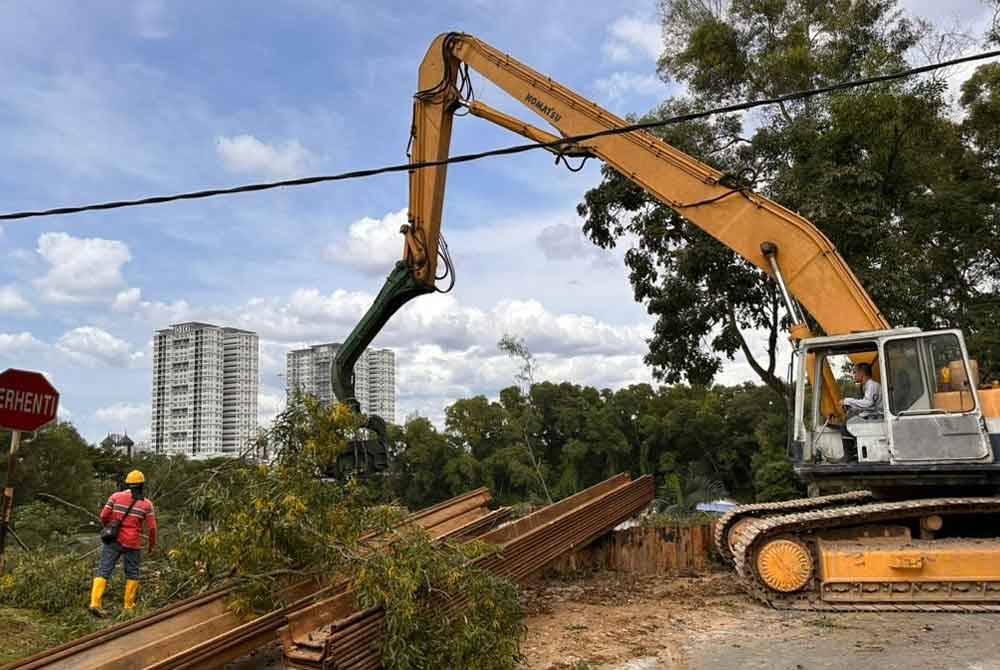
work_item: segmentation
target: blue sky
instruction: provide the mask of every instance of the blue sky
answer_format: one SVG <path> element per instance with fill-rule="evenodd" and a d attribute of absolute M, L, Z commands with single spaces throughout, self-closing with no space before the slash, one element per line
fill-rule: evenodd
<path fill-rule="evenodd" d="M 133 2 L 20 2 L 0 5 L 0 156 L 0 210 L 13 211 L 347 170 L 404 160 L 417 67 L 433 37 L 449 29 L 470 32 L 620 114 L 643 112 L 677 90 L 654 76 L 660 37 L 655 0 L 608 3 L 467 0 L 463 2 L 204 2 L 141 0 Z M 0 236 L 0 365 L 44 370 L 62 393 L 62 407 L 89 440 L 124 429 L 140 437 L 148 433 L 152 332 L 181 320 L 198 319 L 257 330 L 261 336 L 261 419 L 266 420 L 282 406 L 284 352 L 296 346 L 344 338 L 366 307 L 400 252 L 399 224 L 405 220 L 406 176 L 402 175 L 194 202 L 6 223 Z M 397 349 L 399 419 L 415 411 L 439 421 L 447 402 L 476 393 L 492 394 L 513 381 L 514 366 L 495 350 L 504 331 L 523 336 L 540 361 L 539 377 L 612 387 L 652 379 L 641 361 L 651 321 L 632 298 L 619 251 L 601 252 L 584 241 L 574 206 L 599 179 L 598 165 L 575 174 L 553 166 L 549 154 L 537 153 L 452 167 L 443 225 L 458 268 L 458 284 L 452 295 L 424 297 L 406 307 L 375 344 Z M 973 0 L 944 4 L 915 0 L 905 6 L 941 24 L 982 25 L 988 10 Z M 452 152 L 476 151 L 520 140 L 469 116 L 456 121 Z M 481 79 L 475 79 L 479 99 L 539 123 Z M 751 379 L 745 362 L 736 360 L 720 381 Z"/>

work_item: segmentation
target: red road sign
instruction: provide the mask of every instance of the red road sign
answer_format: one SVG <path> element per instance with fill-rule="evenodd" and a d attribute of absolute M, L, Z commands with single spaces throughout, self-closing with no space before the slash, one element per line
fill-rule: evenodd
<path fill-rule="evenodd" d="M 12 369 L 8 369 L 0 374 L 0 428 L 27 432 L 34 431 L 54 420 L 57 414 L 59 394 L 43 375 L 37 372 Z"/>

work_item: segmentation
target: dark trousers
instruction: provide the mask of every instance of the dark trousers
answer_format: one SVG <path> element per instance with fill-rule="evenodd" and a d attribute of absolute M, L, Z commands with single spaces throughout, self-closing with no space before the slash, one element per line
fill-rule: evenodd
<path fill-rule="evenodd" d="M 844 453 L 844 459 L 847 461 L 858 461 L 857 441 L 855 436 L 849 432 L 846 425 L 841 425 L 839 428 L 841 434 Z"/>
<path fill-rule="evenodd" d="M 100 560 L 97 570 L 97 576 L 105 579 L 109 579 L 120 557 L 124 557 L 124 571 L 127 579 L 140 580 L 140 568 L 141 550 L 122 547 L 118 542 L 103 544 Z"/>

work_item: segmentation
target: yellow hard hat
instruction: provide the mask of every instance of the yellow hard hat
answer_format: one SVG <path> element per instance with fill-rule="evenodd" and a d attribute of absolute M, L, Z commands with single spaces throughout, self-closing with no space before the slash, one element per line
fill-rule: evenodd
<path fill-rule="evenodd" d="M 125 483 L 128 485 L 136 485 L 145 483 L 145 478 L 142 472 L 138 470 L 133 470 L 126 476 Z"/>

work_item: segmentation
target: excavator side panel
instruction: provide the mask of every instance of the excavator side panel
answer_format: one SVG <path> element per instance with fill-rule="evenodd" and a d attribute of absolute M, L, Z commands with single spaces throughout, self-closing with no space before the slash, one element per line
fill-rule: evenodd
<path fill-rule="evenodd" d="M 893 544 L 850 541 L 818 541 L 821 574 L 824 584 L 837 583 L 988 582 L 1000 582 L 1000 540 L 988 539 L 912 540 L 906 543 Z"/>

